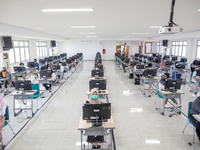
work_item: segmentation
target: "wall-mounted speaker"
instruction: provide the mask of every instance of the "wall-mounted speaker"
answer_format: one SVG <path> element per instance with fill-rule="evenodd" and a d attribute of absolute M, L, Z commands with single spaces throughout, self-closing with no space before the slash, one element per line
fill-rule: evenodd
<path fill-rule="evenodd" d="M 168 40 L 163 40 L 162 42 L 162 46 L 163 46 L 167 47 L 168 45 Z"/>
<path fill-rule="evenodd" d="M 56 41 L 52 41 L 54 40 L 50 41 L 51 45 L 51 47 L 56 47 Z"/>
<path fill-rule="evenodd" d="M 9 50 L 13 48 L 12 39 L 10 36 L 6 36 L 2 37 L 3 50 L 5 50 L 3 51 Z"/>

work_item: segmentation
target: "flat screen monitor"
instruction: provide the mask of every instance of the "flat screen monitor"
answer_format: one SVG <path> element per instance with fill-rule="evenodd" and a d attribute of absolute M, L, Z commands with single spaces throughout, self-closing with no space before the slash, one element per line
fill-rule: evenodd
<path fill-rule="evenodd" d="M 197 73 L 196 76 L 200 76 L 200 69 L 196 70 Z"/>
<path fill-rule="evenodd" d="M 135 57 L 138 57 L 139 55 L 139 53 L 135 53 Z"/>
<path fill-rule="evenodd" d="M 153 61 L 153 57 L 148 57 L 148 61 L 151 61 L 149 62 Z"/>
<path fill-rule="evenodd" d="M 181 89 L 182 79 L 166 79 L 165 84 L 165 90 L 174 91 L 178 90 L 176 89 Z"/>
<path fill-rule="evenodd" d="M 155 57 L 154 62 L 157 63 L 161 63 L 161 58 L 159 57 Z"/>
<path fill-rule="evenodd" d="M 142 65 L 136 65 L 136 69 L 144 69 L 145 66 L 141 64 Z"/>
<path fill-rule="evenodd" d="M 15 84 L 15 89 L 18 90 L 32 90 L 31 81 L 32 80 L 16 80 L 14 84 Z"/>
<path fill-rule="evenodd" d="M 40 73 L 40 78 L 51 78 L 52 76 L 52 71 L 50 70 L 41 70 Z"/>
<path fill-rule="evenodd" d="M 134 66 L 139 62 L 135 61 L 131 61 L 130 64 L 132 66 Z"/>
<path fill-rule="evenodd" d="M 67 63 L 66 62 L 62 62 L 62 66 L 67 66 Z"/>
<path fill-rule="evenodd" d="M 178 69 L 185 69 L 186 64 L 184 63 L 179 63 L 174 66 Z"/>
<path fill-rule="evenodd" d="M 183 62 L 187 62 L 187 58 L 181 58 L 181 60 L 179 61 Z"/>
<path fill-rule="evenodd" d="M 45 64 L 45 60 L 43 59 L 39 59 L 39 64 Z"/>
<path fill-rule="evenodd" d="M 170 61 L 166 61 L 165 64 L 167 66 L 171 66 L 172 64 L 172 62 Z"/>
<path fill-rule="evenodd" d="M 55 70 L 60 70 L 60 65 L 52 65 L 52 69 Z"/>
<path fill-rule="evenodd" d="M 172 61 L 177 61 L 177 56 L 172 56 Z"/>
<path fill-rule="evenodd" d="M 90 90 L 94 88 L 97 88 L 99 90 L 106 90 L 106 80 L 104 79 L 102 80 L 90 80 L 89 83 L 89 88 Z"/>
<path fill-rule="evenodd" d="M 73 63 L 72 62 L 71 59 L 66 59 L 66 63 L 69 64 Z"/>
<path fill-rule="evenodd" d="M 44 58 L 45 62 L 51 62 L 53 60 L 49 57 L 45 57 L 47 58 Z"/>
<path fill-rule="evenodd" d="M 104 71 L 102 70 L 92 70 L 91 72 L 91 76 L 94 77 L 104 77 Z"/>
<path fill-rule="evenodd" d="M 18 66 L 16 67 L 12 67 L 14 68 L 14 72 L 23 72 L 23 67 Z"/>
<path fill-rule="evenodd" d="M 152 57 L 156 57 L 158 55 L 156 53 L 152 53 Z"/>
<path fill-rule="evenodd" d="M 35 62 L 31 61 L 32 62 L 27 62 L 27 66 L 30 68 L 35 68 Z"/>
<path fill-rule="evenodd" d="M 106 119 L 110 119 L 111 115 L 111 103 L 104 103 L 100 104 L 85 104 L 82 106 L 83 114 L 83 120 L 90 120 L 103 119 L 101 120 Z"/>
<path fill-rule="evenodd" d="M 147 77 L 155 77 L 157 74 L 157 69 L 148 69 L 144 71 L 144 76 Z"/>

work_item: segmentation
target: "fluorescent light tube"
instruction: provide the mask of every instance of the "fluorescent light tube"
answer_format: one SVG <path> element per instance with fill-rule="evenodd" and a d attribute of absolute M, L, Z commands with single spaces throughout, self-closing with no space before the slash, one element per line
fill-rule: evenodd
<path fill-rule="evenodd" d="M 45 12 L 90 12 L 94 10 L 91 8 L 83 8 L 81 9 L 43 9 L 40 11 Z"/>
<path fill-rule="evenodd" d="M 97 38 L 97 36 L 84 36 L 87 38 Z"/>
<path fill-rule="evenodd" d="M 145 140 L 145 143 L 148 144 L 160 144 L 160 141 L 158 140 Z"/>
<path fill-rule="evenodd" d="M 199 11 L 200 11 L 200 9 L 196 10 Z"/>
<path fill-rule="evenodd" d="M 78 29 L 83 29 L 92 28 L 96 28 L 96 26 L 72 26 L 69 28 Z"/>
<path fill-rule="evenodd" d="M 79 34 L 84 35 L 97 35 L 95 34 L 97 33 L 93 32 L 84 33 L 83 32 Z"/>
<path fill-rule="evenodd" d="M 146 35 L 150 33 L 133 33 L 131 34 L 138 35 Z"/>

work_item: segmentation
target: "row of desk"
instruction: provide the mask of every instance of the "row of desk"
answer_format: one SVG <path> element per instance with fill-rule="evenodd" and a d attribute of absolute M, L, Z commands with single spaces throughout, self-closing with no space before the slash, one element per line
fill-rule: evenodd
<path fill-rule="evenodd" d="M 97 127 L 93 126 L 92 127 L 92 123 L 87 121 L 88 120 L 83 120 L 81 116 L 78 127 L 78 130 L 80 130 L 81 144 L 81 150 L 88 150 L 91 149 L 84 144 L 83 143 L 83 137 L 86 136 L 105 136 L 110 138 L 108 140 L 106 137 L 106 147 L 104 144 L 104 147 L 101 147 L 101 150 L 116 150 L 115 140 L 114 135 L 114 131 L 115 127 L 114 122 L 112 116 L 110 116 L 112 117 L 105 122 L 103 122 L 102 126 Z M 109 93 L 107 89 L 105 90 L 100 90 L 99 92 L 99 96 L 105 98 L 105 103 L 107 103 L 109 102 L 108 97 Z M 88 99 L 90 95 L 90 90 L 88 90 L 87 93 Z M 94 77 L 91 77 L 90 80 L 98 80 Z M 104 77 L 100 78 L 97 79 L 107 79 Z"/>

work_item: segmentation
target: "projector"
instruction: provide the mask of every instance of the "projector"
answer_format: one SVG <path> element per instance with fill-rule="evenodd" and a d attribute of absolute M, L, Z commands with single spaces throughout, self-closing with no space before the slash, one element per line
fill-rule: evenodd
<path fill-rule="evenodd" d="M 183 32 L 183 28 L 178 26 L 162 26 L 159 30 L 159 34 L 173 34 L 181 32 Z"/>

